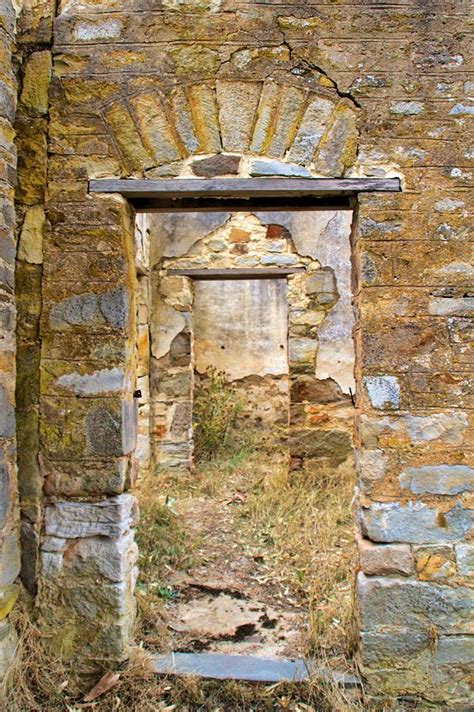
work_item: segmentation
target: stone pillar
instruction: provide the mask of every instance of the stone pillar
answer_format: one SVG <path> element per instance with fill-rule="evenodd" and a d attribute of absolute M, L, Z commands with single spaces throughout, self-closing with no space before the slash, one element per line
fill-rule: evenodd
<path fill-rule="evenodd" d="M 10 0 L 0 0 L 0 679 L 4 675 L 13 657 L 15 648 L 15 634 L 10 625 L 8 616 L 15 603 L 19 590 L 16 581 L 20 567 L 20 555 L 18 539 L 19 519 L 17 485 L 15 421 L 15 354 L 16 348 L 15 327 L 14 275 L 15 253 L 15 236 L 14 187 L 16 175 L 16 154 L 13 142 L 14 134 L 12 125 L 15 117 L 16 99 L 16 85 L 12 62 L 12 50 L 15 28 L 15 13 Z"/>
<path fill-rule="evenodd" d="M 52 69 L 52 58 L 49 49 L 26 53 L 21 67 L 22 79 L 15 125 L 17 150 L 19 155 L 16 203 L 18 234 L 18 245 L 16 267 L 16 293 L 18 314 L 17 325 L 17 386 L 16 390 L 17 412 L 18 466 L 20 505 L 21 511 L 22 583 L 31 595 L 35 596 L 38 565 L 38 547 L 42 516 L 41 508 L 42 492 L 42 481 L 38 457 L 39 453 L 39 393 L 41 284 L 43 272 L 43 234 L 45 227 L 45 212 L 44 207 L 47 167 L 48 91 Z"/>
<path fill-rule="evenodd" d="M 37 608 L 41 628 L 49 634 L 48 643 L 79 671 L 93 670 L 105 662 L 126 658 L 135 613 L 134 590 L 137 553 L 132 532 L 137 516 L 134 498 L 128 491 L 135 481 L 133 454 L 136 444 L 136 355 L 135 348 L 136 326 L 134 239 L 133 215 L 125 201 L 112 197 L 82 197 L 82 188 L 68 207 L 50 200 L 47 207 L 48 229 L 45 239 L 41 334 L 40 453 L 44 496 L 38 583 Z M 72 160 L 72 167 L 61 168 L 62 172 L 76 169 Z M 52 168 L 52 182 L 59 170 Z"/>

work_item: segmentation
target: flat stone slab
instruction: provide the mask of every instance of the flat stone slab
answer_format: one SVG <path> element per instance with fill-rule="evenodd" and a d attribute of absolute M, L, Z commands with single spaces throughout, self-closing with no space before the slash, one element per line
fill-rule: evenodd
<path fill-rule="evenodd" d="M 251 682 L 274 683 L 283 681 L 298 682 L 303 682 L 315 677 L 330 678 L 337 684 L 347 688 L 361 687 L 361 682 L 356 676 L 349 674 L 323 670 L 315 665 L 313 661 L 300 659 L 293 660 L 242 655 L 233 655 L 214 653 L 169 653 L 171 654 L 153 656 L 153 667 L 155 673 L 165 675 L 182 675 L 191 674 L 206 678 L 239 680 Z"/>

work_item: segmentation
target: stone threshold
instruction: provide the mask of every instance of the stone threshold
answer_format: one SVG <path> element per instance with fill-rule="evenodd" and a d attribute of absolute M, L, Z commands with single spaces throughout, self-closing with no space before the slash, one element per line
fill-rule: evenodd
<path fill-rule="evenodd" d="M 236 655 L 216 653 L 177 653 L 152 655 L 154 673 L 162 675 L 195 675 L 203 678 L 266 683 L 291 682 L 299 683 L 317 678 L 329 681 L 347 689 L 362 688 L 362 682 L 357 676 L 351 674 L 325 670 L 319 667 L 312 660 L 294 659 L 266 658 L 249 655 Z"/>

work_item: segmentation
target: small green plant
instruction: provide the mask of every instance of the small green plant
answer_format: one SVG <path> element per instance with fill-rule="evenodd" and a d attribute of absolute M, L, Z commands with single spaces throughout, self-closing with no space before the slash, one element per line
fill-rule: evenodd
<path fill-rule="evenodd" d="M 145 583 L 155 582 L 156 573 L 162 571 L 165 565 L 179 565 L 185 568 L 191 561 L 191 548 L 185 531 L 180 524 L 169 503 L 163 505 L 159 500 L 159 493 L 148 492 L 146 497 L 142 498 L 140 510 L 141 514 L 140 521 L 137 531 L 137 541 L 140 553 L 139 560 L 140 580 Z"/>
<path fill-rule="evenodd" d="M 213 459 L 229 448 L 231 435 L 239 413 L 242 409 L 242 403 L 238 397 L 234 388 L 226 378 L 226 374 L 211 367 L 202 378 L 201 387 L 195 391 L 193 414 L 194 436 L 194 449 L 196 462 Z"/>

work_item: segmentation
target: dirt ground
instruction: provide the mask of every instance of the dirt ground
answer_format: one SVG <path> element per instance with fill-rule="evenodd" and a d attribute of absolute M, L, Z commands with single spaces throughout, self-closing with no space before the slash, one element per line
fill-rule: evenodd
<path fill-rule="evenodd" d="M 308 612 L 273 573 L 272 568 L 266 563 L 262 548 L 239 528 L 249 490 L 255 483 L 256 473 L 249 469 L 242 469 L 222 479 L 220 491 L 214 496 L 190 492 L 176 503 L 176 512 L 190 538 L 199 542 L 195 554 L 196 564 L 187 572 L 171 569 L 168 577 L 169 585 L 175 596 L 166 604 L 167 624 L 170 632 L 168 646 L 175 651 L 206 651 L 265 656 L 298 657 L 304 649 Z"/>

